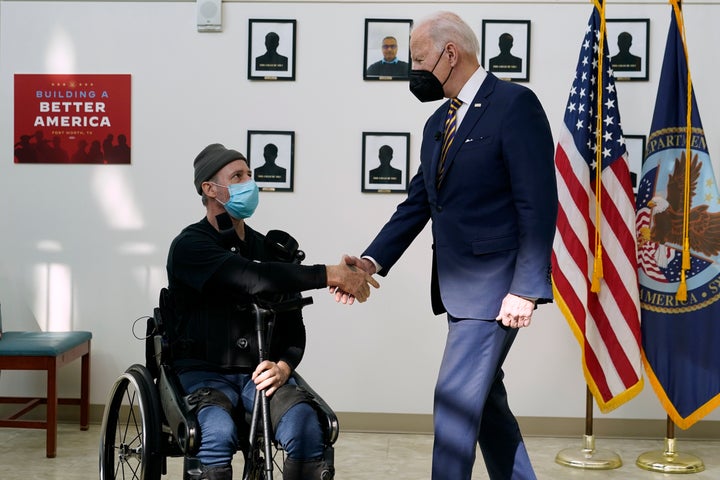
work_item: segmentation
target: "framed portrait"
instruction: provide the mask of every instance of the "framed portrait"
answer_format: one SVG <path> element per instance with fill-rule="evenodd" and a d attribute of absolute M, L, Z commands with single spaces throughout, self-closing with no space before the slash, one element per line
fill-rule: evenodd
<path fill-rule="evenodd" d="M 530 20 L 482 20 L 482 54 L 481 61 L 487 71 L 491 72 L 501 79 L 519 82 L 529 82 L 530 48 Z"/>
<path fill-rule="evenodd" d="M 293 191 L 294 165 L 294 131 L 248 131 L 248 139 L 247 150 L 248 158 L 254 179 L 261 191 Z"/>
<path fill-rule="evenodd" d="M 628 154 L 629 167 L 633 189 L 633 193 L 637 194 L 638 187 L 640 182 L 645 155 L 646 141 L 646 137 L 643 135 L 624 135 L 625 143 Z"/>
<path fill-rule="evenodd" d="M 402 193 L 407 192 L 408 184 L 409 158 L 409 133 L 381 132 L 363 132 L 362 137 L 362 192 L 383 193 Z"/>
<path fill-rule="evenodd" d="M 619 81 L 648 81 L 649 40 L 649 19 L 607 19 L 606 28 L 606 35 L 608 46 L 608 51 L 611 58 L 615 79 Z"/>
<path fill-rule="evenodd" d="M 363 75 L 364 80 L 408 80 L 411 64 L 409 43 L 412 20 L 388 19 L 365 19 L 365 33 Z"/>
<path fill-rule="evenodd" d="M 249 19 L 249 31 L 248 78 L 252 80 L 295 80 L 296 34 L 296 20 Z"/>

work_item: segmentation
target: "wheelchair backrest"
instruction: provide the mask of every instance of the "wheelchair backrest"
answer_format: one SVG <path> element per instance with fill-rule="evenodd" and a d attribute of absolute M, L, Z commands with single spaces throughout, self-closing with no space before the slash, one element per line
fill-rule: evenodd
<path fill-rule="evenodd" d="M 152 317 L 148 318 L 146 327 L 145 348 L 146 366 L 155 380 L 159 377 L 160 364 L 169 364 L 171 358 L 170 341 L 168 336 L 167 321 L 170 320 L 173 313 L 171 293 L 167 288 L 162 288 L 160 292 L 158 307 L 154 308 Z"/>

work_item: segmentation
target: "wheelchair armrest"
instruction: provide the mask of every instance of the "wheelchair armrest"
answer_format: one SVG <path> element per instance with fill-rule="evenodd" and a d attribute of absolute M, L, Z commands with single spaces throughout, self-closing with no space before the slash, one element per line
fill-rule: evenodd
<path fill-rule="evenodd" d="M 161 365 L 158 386 L 162 408 L 166 419 L 179 447 L 186 456 L 194 456 L 200 448 L 200 430 L 196 415 L 187 401 L 187 397 L 182 395 L 183 390 L 175 374 L 168 365 Z"/>
<path fill-rule="evenodd" d="M 325 423 L 322 428 L 326 429 L 328 445 L 333 445 L 336 441 L 339 435 L 339 422 L 335 413 L 332 409 L 316 391 L 312 389 L 305 379 L 296 371 L 293 371 L 292 376 L 296 381 L 298 386 L 303 389 L 311 396 L 314 403 L 321 413 Z"/>

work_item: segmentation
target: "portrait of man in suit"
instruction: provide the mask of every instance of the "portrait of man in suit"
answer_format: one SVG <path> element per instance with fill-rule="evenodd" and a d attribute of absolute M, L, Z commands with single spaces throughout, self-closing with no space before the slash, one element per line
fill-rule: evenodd
<path fill-rule="evenodd" d="M 409 63 L 402 61 L 397 57 L 398 51 L 398 43 L 396 38 L 392 36 L 386 36 L 382 42 L 382 50 L 383 58 L 367 67 L 367 76 L 388 77 L 407 77 L 409 74 Z"/>
<path fill-rule="evenodd" d="M 412 20 L 388 19 L 365 19 L 365 45 L 363 69 L 363 79 L 368 80 L 408 80 L 410 72 L 409 31 L 412 24 Z"/>

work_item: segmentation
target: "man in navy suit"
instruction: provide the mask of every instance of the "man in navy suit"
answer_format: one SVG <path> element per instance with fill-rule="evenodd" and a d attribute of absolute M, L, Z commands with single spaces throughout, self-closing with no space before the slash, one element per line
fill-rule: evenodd
<path fill-rule="evenodd" d="M 363 254 L 348 261 L 369 272 L 385 275 L 432 218 L 433 250 L 431 291 L 434 314 L 447 312 L 448 336 L 434 395 L 434 439 L 432 480 L 470 480 L 478 442 L 491 479 L 536 479 L 516 420 L 509 407 L 501 367 L 520 327 L 528 327 L 536 304 L 552 301 L 550 262 L 557 210 L 557 196 L 551 132 L 543 108 L 534 93 L 524 86 L 502 81 L 478 64 L 479 43 L 471 28 L 456 15 L 442 11 L 418 23 L 411 36 L 412 69 L 409 88 L 422 102 L 457 97 L 462 103 L 457 112 L 456 133 L 443 165 L 439 166 L 449 102 L 445 103 L 425 122 L 419 170 L 410 183 L 408 195 Z M 348 297 L 337 291 L 337 300 L 348 301 Z"/>

